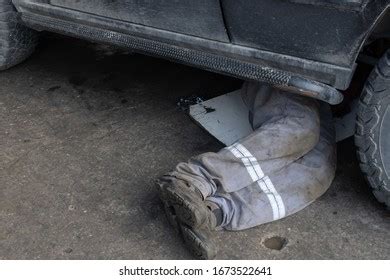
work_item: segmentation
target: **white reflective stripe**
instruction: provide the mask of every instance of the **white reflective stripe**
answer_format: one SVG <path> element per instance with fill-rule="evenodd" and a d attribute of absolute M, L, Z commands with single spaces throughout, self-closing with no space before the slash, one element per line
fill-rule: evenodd
<path fill-rule="evenodd" d="M 274 195 L 271 193 L 267 185 L 264 180 L 260 180 L 256 182 L 260 187 L 261 189 L 267 197 L 270 203 L 272 209 L 273 215 L 273 219 L 275 220 L 279 219 L 280 215 L 280 214 L 277 202 Z"/>
<path fill-rule="evenodd" d="M 267 186 L 272 194 L 273 194 L 277 203 L 279 211 L 279 215 L 278 219 L 280 219 L 286 216 L 286 212 L 284 203 L 281 197 L 275 188 L 272 182 L 268 176 L 267 176 L 263 178 L 264 181 Z"/>
<path fill-rule="evenodd" d="M 248 159 L 244 157 L 243 156 L 238 149 L 234 146 L 227 147 L 229 148 L 227 149 L 230 150 L 236 158 L 241 159 L 241 160 L 246 168 L 251 178 L 254 182 L 258 181 L 260 179 L 252 165 Z"/>
<path fill-rule="evenodd" d="M 264 174 L 257 160 L 242 144 L 236 143 L 235 146 L 251 163 L 257 174 L 258 174 L 259 178 L 260 179 L 264 177 Z"/>
<path fill-rule="evenodd" d="M 286 216 L 285 206 L 281 197 L 275 188 L 272 182 L 268 176 L 265 176 L 257 160 L 242 144 L 237 143 L 227 148 L 232 152 L 234 156 L 242 161 L 248 172 L 253 182 L 257 182 L 261 189 L 266 195 L 269 200 L 273 212 L 273 216 L 274 220 L 280 219 Z"/>

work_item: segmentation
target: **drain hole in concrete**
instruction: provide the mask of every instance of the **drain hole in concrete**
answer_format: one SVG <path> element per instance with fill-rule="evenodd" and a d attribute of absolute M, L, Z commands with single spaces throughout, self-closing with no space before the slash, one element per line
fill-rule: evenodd
<path fill-rule="evenodd" d="M 279 251 L 283 249 L 286 245 L 287 243 L 287 239 L 282 237 L 276 236 L 272 237 L 267 239 L 263 242 L 264 246 L 268 248 L 273 250 L 277 250 Z"/>

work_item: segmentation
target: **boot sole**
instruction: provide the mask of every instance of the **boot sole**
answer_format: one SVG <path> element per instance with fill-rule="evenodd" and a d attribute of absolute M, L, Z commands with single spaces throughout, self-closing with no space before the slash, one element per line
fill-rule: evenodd
<path fill-rule="evenodd" d="M 197 232 L 186 225 L 181 223 L 178 218 L 175 214 L 171 206 L 164 202 L 164 208 L 168 221 L 177 233 L 182 237 L 187 248 L 195 257 L 199 259 L 210 260 L 215 258 L 217 254 L 217 247 L 205 234 L 201 234 L 199 231 Z"/>
<path fill-rule="evenodd" d="M 203 234 L 194 230 L 183 224 L 181 224 L 181 233 L 185 243 L 187 247 L 190 251 L 196 258 L 206 260 L 211 260 L 216 258 L 217 252 L 217 248 L 214 242 L 210 241 L 210 238 Z"/>
<path fill-rule="evenodd" d="M 189 189 L 176 188 L 169 186 L 161 190 L 162 193 L 161 198 L 165 203 L 174 208 L 175 214 L 181 223 L 185 224 L 191 228 L 197 229 L 202 228 L 211 228 L 210 217 L 210 211 L 206 207 L 203 202 L 196 193 Z"/>

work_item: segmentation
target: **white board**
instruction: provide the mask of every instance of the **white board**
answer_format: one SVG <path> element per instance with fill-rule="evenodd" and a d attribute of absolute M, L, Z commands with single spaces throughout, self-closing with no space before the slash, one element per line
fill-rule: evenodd
<path fill-rule="evenodd" d="M 242 99 L 239 90 L 233 92 L 190 106 L 190 114 L 193 119 L 213 136 L 227 146 L 229 146 L 253 132 L 249 122 L 249 111 Z M 343 140 L 353 135 L 355 131 L 355 123 L 357 102 L 354 102 L 350 113 L 341 118 L 335 118 L 336 138 L 337 142 Z"/>
<path fill-rule="evenodd" d="M 190 107 L 190 116 L 212 135 L 224 144 L 228 146 L 234 143 L 240 139 L 250 134 L 253 130 L 249 122 L 248 115 L 249 117 L 249 112 L 241 97 L 239 89 L 238 90 L 203 102 Z"/>

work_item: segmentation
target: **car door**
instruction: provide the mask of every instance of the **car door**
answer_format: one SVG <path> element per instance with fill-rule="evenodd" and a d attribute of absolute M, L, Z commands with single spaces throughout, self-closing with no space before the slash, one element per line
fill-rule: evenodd
<path fill-rule="evenodd" d="M 52 5 L 68 8 L 114 19 L 133 23 L 158 29 L 224 42 L 229 41 L 225 28 L 219 0 L 116 0 L 98 0 L 94 1 L 86 0 L 49 0 Z"/>
<path fill-rule="evenodd" d="M 221 0 L 228 31 L 233 44 L 259 49 L 276 53 L 284 54 L 337 65 L 341 66 L 352 67 L 363 38 L 362 34 L 366 34 L 372 23 L 383 8 L 381 8 L 387 0 L 315 0 L 248 0 L 244 1 L 232 0 Z M 365 14 L 364 12 L 366 5 L 376 5 L 367 10 L 372 12 Z"/>

